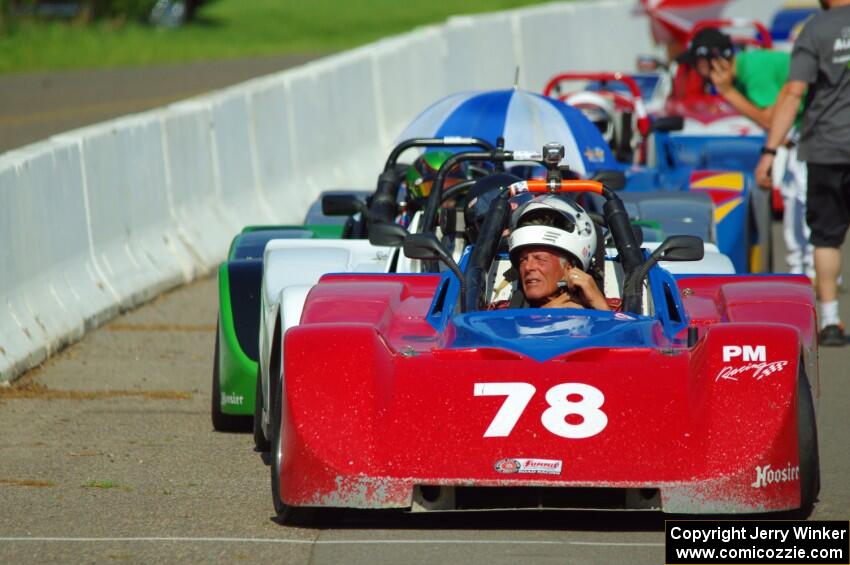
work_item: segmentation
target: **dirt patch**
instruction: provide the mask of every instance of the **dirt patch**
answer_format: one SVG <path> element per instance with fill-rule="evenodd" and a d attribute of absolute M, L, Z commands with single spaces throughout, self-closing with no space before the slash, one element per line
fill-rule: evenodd
<path fill-rule="evenodd" d="M 215 324 L 186 325 L 187 324 L 128 324 L 114 323 L 107 326 L 107 329 L 112 332 L 196 332 L 211 333 L 216 330 Z"/>
<path fill-rule="evenodd" d="M 24 479 L 0 479 L 0 486 L 16 486 L 40 488 L 46 488 L 55 487 L 56 484 L 48 481 Z"/>
<path fill-rule="evenodd" d="M 131 390 L 99 390 L 89 391 L 67 390 L 50 390 L 46 385 L 29 381 L 7 387 L 0 387 L 0 400 L 17 399 L 52 400 L 62 399 L 79 400 L 92 400 L 125 397 L 137 397 L 155 400 L 192 400 L 192 393 L 187 391 L 171 391 L 167 390 L 153 391 Z"/>

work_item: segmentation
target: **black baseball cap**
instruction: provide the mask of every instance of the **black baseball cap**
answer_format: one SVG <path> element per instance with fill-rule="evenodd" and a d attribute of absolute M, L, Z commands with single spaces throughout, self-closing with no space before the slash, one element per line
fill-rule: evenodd
<path fill-rule="evenodd" d="M 692 40 L 686 55 L 686 62 L 693 64 L 700 58 L 707 58 L 711 59 L 718 58 L 731 59 L 734 54 L 734 47 L 730 36 L 724 33 L 717 28 L 710 27 L 699 31 Z"/>

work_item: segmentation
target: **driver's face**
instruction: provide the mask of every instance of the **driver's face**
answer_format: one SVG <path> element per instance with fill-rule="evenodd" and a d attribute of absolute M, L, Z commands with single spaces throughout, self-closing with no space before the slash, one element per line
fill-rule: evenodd
<path fill-rule="evenodd" d="M 530 301 L 538 301 L 552 295 L 557 291 L 558 283 L 564 276 L 564 268 L 561 264 L 560 256 L 545 247 L 532 246 L 521 250 L 518 260 L 520 279 L 525 296 Z"/>

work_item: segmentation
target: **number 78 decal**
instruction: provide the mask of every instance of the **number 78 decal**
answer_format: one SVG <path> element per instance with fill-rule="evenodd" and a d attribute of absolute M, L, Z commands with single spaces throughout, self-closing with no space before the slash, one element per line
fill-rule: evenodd
<path fill-rule="evenodd" d="M 549 407 L 541 414 L 541 422 L 547 430 L 558 436 L 570 439 L 584 439 L 598 434 L 607 426 L 608 418 L 600 409 L 604 402 L 604 395 L 600 390 L 590 385 L 579 383 L 563 383 L 552 387 L 546 393 L 545 397 Z M 474 383 L 474 396 L 503 396 L 507 397 L 485 432 L 483 437 L 508 437 L 536 391 L 532 384 L 519 382 L 500 382 L 498 383 Z M 566 417 L 572 414 L 582 416 L 582 422 L 575 424 L 566 421 Z M 579 396 L 581 400 L 575 401 L 569 400 L 570 396 Z"/>

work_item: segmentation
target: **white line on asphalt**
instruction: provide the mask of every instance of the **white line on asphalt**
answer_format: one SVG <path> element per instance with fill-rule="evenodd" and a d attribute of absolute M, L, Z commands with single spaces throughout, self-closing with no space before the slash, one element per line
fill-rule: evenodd
<path fill-rule="evenodd" d="M 419 540 L 406 539 L 396 540 L 314 540 L 292 539 L 258 538 L 190 537 L 0 537 L 0 542 L 202 542 L 225 543 L 255 543 L 337 545 L 401 544 L 482 544 L 521 545 L 574 545 L 597 546 L 654 547 L 663 547 L 664 543 L 636 542 L 612 542 L 537 540 L 449 540 L 441 539 L 431 540 L 427 539 Z"/>

